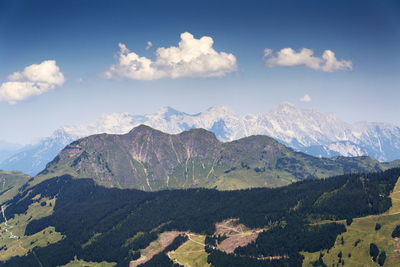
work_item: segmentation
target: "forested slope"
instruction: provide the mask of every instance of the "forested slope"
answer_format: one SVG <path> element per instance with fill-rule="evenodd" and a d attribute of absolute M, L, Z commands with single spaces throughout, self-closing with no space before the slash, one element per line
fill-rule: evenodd
<path fill-rule="evenodd" d="M 156 239 L 160 233 L 172 230 L 184 231 L 207 235 L 212 239 L 215 231 L 215 224 L 230 218 L 236 218 L 247 227 L 266 229 L 259 236 L 255 243 L 236 249 L 235 254 L 225 254 L 217 250 L 210 249 L 208 260 L 216 266 L 239 266 L 244 263 L 265 266 L 299 266 L 303 260 L 302 251 L 314 252 L 323 249 L 329 249 L 335 241 L 337 235 L 347 230 L 342 224 L 329 223 L 319 226 L 313 224 L 326 220 L 340 220 L 382 213 L 391 208 L 391 200 L 389 196 L 400 174 L 400 169 L 392 169 L 384 172 L 364 174 L 352 174 L 317 180 L 313 179 L 299 182 L 284 187 L 273 189 L 263 188 L 232 191 L 219 191 L 211 189 L 194 189 L 145 192 L 139 190 L 107 188 L 96 185 L 92 179 L 74 179 L 67 175 L 47 180 L 22 192 L 6 204 L 5 216 L 10 220 L 27 212 L 36 202 L 48 209 L 50 204 L 43 199 L 54 201 L 51 215 L 27 221 L 25 236 L 30 236 L 50 227 L 63 236 L 61 240 L 43 247 L 35 247 L 24 256 L 11 257 L 0 266 L 53 266 L 64 265 L 73 260 L 74 256 L 89 262 L 113 262 L 120 266 L 127 266 L 130 261 L 140 257 L 140 250 Z M 264 260 L 277 255 L 285 257 L 274 260 Z M 2 246 L 2 251 L 7 251 L 7 247 Z"/>

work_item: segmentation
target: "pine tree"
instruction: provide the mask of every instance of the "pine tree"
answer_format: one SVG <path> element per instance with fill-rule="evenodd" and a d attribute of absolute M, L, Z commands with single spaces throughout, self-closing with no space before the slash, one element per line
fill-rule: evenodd
<path fill-rule="evenodd" d="M 379 254 L 379 250 L 376 244 L 372 243 L 370 245 L 370 256 L 372 257 L 373 261 L 376 261 L 377 257 Z"/>

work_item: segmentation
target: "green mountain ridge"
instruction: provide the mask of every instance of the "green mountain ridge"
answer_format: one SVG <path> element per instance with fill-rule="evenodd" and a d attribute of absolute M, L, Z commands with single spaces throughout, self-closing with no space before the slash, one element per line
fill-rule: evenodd
<path fill-rule="evenodd" d="M 95 180 L 99 185 L 121 188 L 134 188 L 146 191 L 199 187 L 214 188 L 226 190 L 260 187 L 274 187 L 286 185 L 296 181 L 314 178 L 323 178 L 346 173 L 380 171 L 399 165 L 395 163 L 382 163 L 368 157 L 356 157 L 317 158 L 291 149 L 271 138 L 266 136 L 252 136 L 225 143 L 220 142 L 213 133 L 202 129 L 194 129 L 174 135 L 167 134 L 146 126 L 142 125 L 132 129 L 129 133 L 122 135 L 100 134 L 87 137 L 76 141 L 65 147 L 59 154 L 35 179 L 36 183 L 58 175 L 69 174 L 75 177 L 84 178 L 89 177 Z"/>

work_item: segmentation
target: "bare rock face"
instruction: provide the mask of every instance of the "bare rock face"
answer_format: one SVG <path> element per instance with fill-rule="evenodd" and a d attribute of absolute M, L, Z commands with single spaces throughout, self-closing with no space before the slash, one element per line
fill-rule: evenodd
<path fill-rule="evenodd" d="M 48 164 L 46 168 L 39 176 L 45 175 L 49 177 L 68 173 L 77 177 L 94 179 L 98 184 L 110 187 L 133 188 L 149 191 L 174 188 L 209 187 L 223 189 L 236 189 L 254 187 L 273 187 L 304 179 L 325 177 L 355 171 L 369 171 L 379 170 L 383 168 L 379 162 L 366 157 L 346 159 L 319 159 L 293 150 L 266 136 L 252 136 L 226 143 L 220 142 L 213 133 L 203 129 L 193 129 L 177 134 L 167 134 L 144 125 L 139 125 L 126 134 L 121 135 L 111 134 L 100 134 L 87 137 L 78 140 L 65 147 L 53 161 Z"/>

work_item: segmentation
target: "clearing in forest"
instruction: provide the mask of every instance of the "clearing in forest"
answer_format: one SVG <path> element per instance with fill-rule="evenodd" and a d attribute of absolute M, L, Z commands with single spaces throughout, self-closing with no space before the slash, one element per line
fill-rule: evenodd
<path fill-rule="evenodd" d="M 205 235 L 199 235 L 191 233 L 187 233 L 188 239 L 189 239 L 176 250 L 168 253 L 168 257 L 175 263 L 177 263 L 186 267 L 198 267 L 211 266 L 207 262 L 208 255 L 205 251 Z"/>
<path fill-rule="evenodd" d="M 387 257 L 384 266 L 400 266 L 400 240 L 390 237 L 396 225 L 400 225 L 400 179 L 398 179 L 395 187 L 390 196 L 392 201 L 392 207 L 385 213 L 378 215 L 373 215 L 359 218 L 355 218 L 351 225 L 347 226 L 347 231 L 337 237 L 334 247 L 329 250 L 322 250 L 324 264 L 328 266 L 335 266 L 338 264 L 342 266 L 362 267 L 367 266 L 379 266 L 377 262 L 373 262 L 369 253 L 371 243 L 376 244 L 380 252 L 385 251 Z M 302 266 L 312 266 L 312 263 L 319 259 L 320 252 L 314 253 L 303 253 L 305 258 Z"/>
<path fill-rule="evenodd" d="M 13 218 L 7 218 L 4 212 L 5 207 L 1 206 L 0 214 L 3 218 L 4 222 L 0 224 L 0 261 L 6 261 L 12 257 L 25 255 L 35 247 L 44 247 L 57 242 L 64 238 L 60 233 L 56 232 L 54 227 L 50 226 L 32 235 L 28 236 L 25 235 L 25 229 L 29 222 L 45 217 L 49 216 L 53 213 L 53 209 L 56 199 L 41 198 L 41 196 L 37 195 L 32 199 L 36 201 L 31 204 L 25 213 L 15 215 Z"/>
<path fill-rule="evenodd" d="M 259 233 L 263 231 L 263 229 L 249 229 L 244 225 L 238 223 L 239 219 L 229 219 L 216 224 L 216 230 L 215 235 L 226 236 L 224 240 L 218 244 L 217 248 L 227 253 L 233 253 L 236 248 L 245 246 L 255 241 L 258 237 Z"/>
<path fill-rule="evenodd" d="M 174 239 L 180 235 L 186 234 L 183 232 L 174 231 L 170 231 L 168 232 L 164 232 L 159 235 L 158 239 L 152 242 L 144 249 L 140 250 L 140 255 L 142 256 L 138 259 L 130 262 L 129 267 L 135 267 L 148 261 L 156 255 L 161 252 L 174 241 Z"/>

